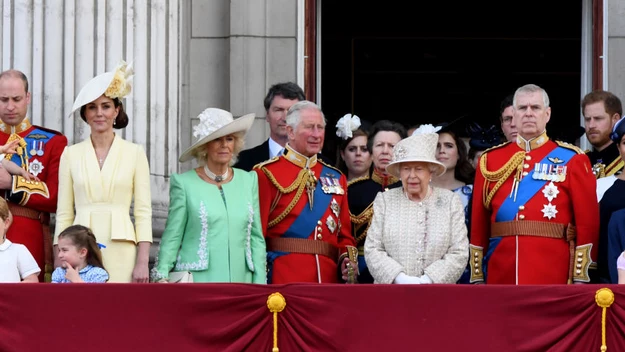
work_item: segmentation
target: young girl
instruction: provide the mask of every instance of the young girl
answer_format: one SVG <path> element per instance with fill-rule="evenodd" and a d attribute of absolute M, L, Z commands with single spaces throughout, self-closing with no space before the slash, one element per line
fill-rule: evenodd
<path fill-rule="evenodd" d="M 58 241 L 58 258 L 62 265 L 56 268 L 52 275 L 52 283 L 75 283 L 79 282 L 94 283 L 104 283 L 108 281 L 109 276 L 102 263 L 102 256 L 94 234 L 89 228 L 81 225 L 74 225 L 69 227 L 59 234 Z"/>
<path fill-rule="evenodd" d="M 10 240 L 6 239 L 6 234 L 12 222 L 12 217 L 5 200 L 0 197 L 0 279 L 0 283 L 21 282 L 38 282 L 38 276 L 40 269 L 32 255 L 24 245 L 12 243 Z"/>

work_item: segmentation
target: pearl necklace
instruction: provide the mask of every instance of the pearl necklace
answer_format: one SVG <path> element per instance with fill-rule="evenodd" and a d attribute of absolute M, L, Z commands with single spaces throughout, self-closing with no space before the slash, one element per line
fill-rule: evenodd
<path fill-rule="evenodd" d="M 205 164 L 204 169 L 204 171 L 207 176 L 214 181 L 220 183 L 224 181 L 228 176 L 229 170 L 229 168 L 228 167 L 225 173 L 221 175 L 217 175 L 209 170 L 209 169 Z"/>

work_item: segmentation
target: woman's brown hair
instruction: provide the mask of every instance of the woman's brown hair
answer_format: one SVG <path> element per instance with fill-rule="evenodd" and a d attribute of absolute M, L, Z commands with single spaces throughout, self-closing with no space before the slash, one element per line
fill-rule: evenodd
<path fill-rule="evenodd" d="M 87 249 L 87 263 L 95 267 L 99 267 L 105 270 L 100 249 L 95 236 L 90 228 L 80 225 L 72 225 L 64 230 L 59 236 L 59 238 L 67 238 L 71 240 L 74 245 L 80 249 L 85 248 Z"/>

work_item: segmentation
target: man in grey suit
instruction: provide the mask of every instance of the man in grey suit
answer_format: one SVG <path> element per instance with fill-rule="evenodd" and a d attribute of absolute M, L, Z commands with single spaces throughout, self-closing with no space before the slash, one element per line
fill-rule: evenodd
<path fill-rule="evenodd" d="M 266 110 L 266 119 L 270 127 L 270 138 L 263 143 L 253 148 L 242 151 L 239 155 L 238 160 L 234 167 L 249 171 L 257 164 L 279 155 L 281 155 L 288 140 L 286 125 L 286 118 L 287 112 L 291 106 L 300 101 L 306 100 L 304 92 L 298 85 L 292 82 L 273 84 L 275 85 L 271 86 L 264 100 L 264 106 Z"/>

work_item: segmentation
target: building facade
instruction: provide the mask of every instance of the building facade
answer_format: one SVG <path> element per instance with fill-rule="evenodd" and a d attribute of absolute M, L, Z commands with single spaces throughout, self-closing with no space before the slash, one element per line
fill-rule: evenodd
<path fill-rule="evenodd" d="M 306 89 L 308 97 L 322 103 L 320 77 L 321 0 L 63 0 L 1 0 L 0 57 L 2 69 L 16 68 L 23 71 L 30 78 L 32 99 L 29 115 L 34 123 L 62 131 L 72 145 L 89 136 L 89 128 L 81 119 L 69 115 L 74 98 L 84 83 L 94 76 L 115 67 L 120 59 L 132 62 L 135 70 L 133 91 L 125 102 L 130 121 L 129 126 L 121 132 L 123 137 L 145 146 L 151 166 L 155 238 L 159 237 L 165 226 L 168 204 L 169 175 L 191 169 L 192 163 L 178 164 L 178 155 L 193 142 L 192 131 L 195 117 L 208 106 L 229 110 L 236 116 L 252 112 L 258 116 L 247 138 L 247 147 L 258 145 L 269 136 L 262 102 L 269 85 L 284 81 L 294 81 Z M 625 11 L 625 2 L 618 0 L 582 0 L 582 73 L 580 97 L 597 85 L 625 99 Z M 602 70 L 589 69 L 596 60 Z M 601 81 L 591 75 L 602 75 Z"/>

